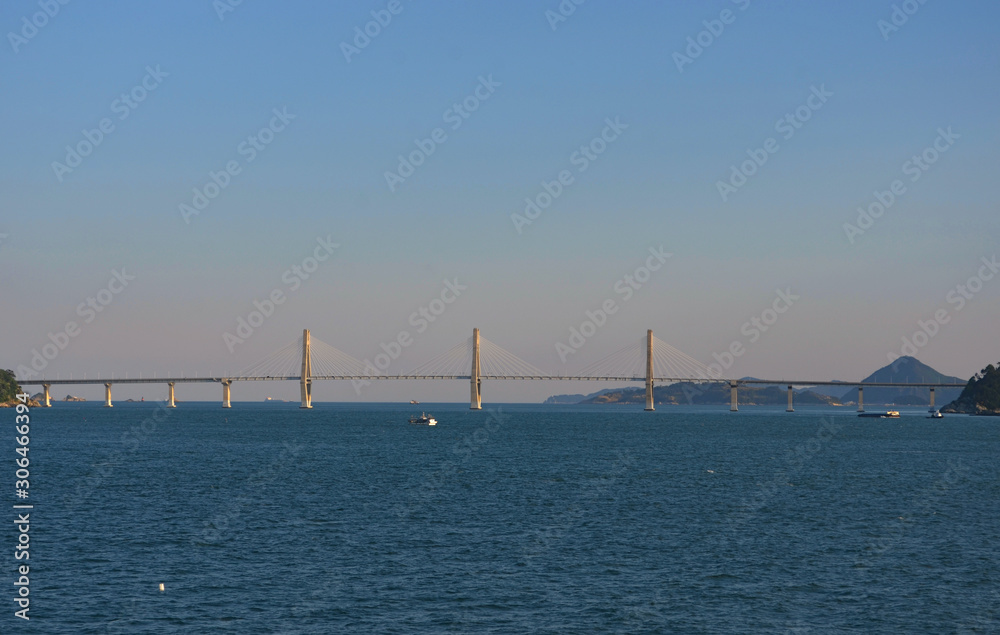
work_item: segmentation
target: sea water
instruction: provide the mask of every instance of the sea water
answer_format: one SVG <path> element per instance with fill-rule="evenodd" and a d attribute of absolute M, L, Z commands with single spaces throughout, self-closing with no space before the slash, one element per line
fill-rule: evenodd
<path fill-rule="evenodd" d="M 921 409 L 904 410 L 900 419 L 859 419 L 847 408 L 780 409 L 664 406 L 648 413 L 631 406 L 486 405 L 478 412 L 456 404 L 389 405 L 321 404 L 303 411 L 295 404 L 185 403 L 173 410 L 148 402 L 139 404 L 60 404 L 31 412 L 31 627 L 13 616 L 14 532 L 8 520 L 3 538 L 8 551 L 5 633 L 939 633 L 1000 631 L 1000 419 L 959 416 L 929 420 Z M 421 408 L 440 421 L 434 428 L 406 423 Z"/>

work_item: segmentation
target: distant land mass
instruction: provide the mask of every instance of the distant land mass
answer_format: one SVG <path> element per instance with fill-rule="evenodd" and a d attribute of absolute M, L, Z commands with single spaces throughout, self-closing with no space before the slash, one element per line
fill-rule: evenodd
<path fill-rule="evenodd" d="M 983 415 L 1000 415 L 1000 369 L 990 364 L 979 373 L 972 377 L 957 399 L 943 407 L 941 412 Z"/>
<path fill-rule="evenodd" d="M 695 404 L 701 405 L 730 403 L 730 388 L 728 384 L 715 382 L 709 383 L 681 382 L 664 386 L 653 386 L 653 402 L 658 405 Z M 741 386 L 738 391 L 738 405 L 785 405 L 787 401 L 787 392 L 778 386 L 757 387 Z M 632 387 L 615 390 L 608 390 L 580 402 L 586 404 L 645 404 L 645 388 Z M 838 399 L 806 391 L 795 395 L 795 403 L 817 405 L 841 405 Z"/>
<path fill-rule="evenodd" d="M 610 392 L 614 392 L 616 389 L 604 389 L 587 395 L 579 394 L 567 394 L 550 396 L 542 403 L 547 404 L 574 404 L 581 403 L 587 400 Z"/>
<path fill-rule="evenodd" d="M 703 383 L 682 382 L 666 386 L 654 386 L 654 402 L 658 404 L 728 404 L 730 399 L 729 385 L 722 383 Z M 900 358 L 869 375 L 861 382 L 938 383 L 964 383 L 961 378 L 944 375 L 914 358 L 909 356 Z M 645 403 L 645 388 L 605 389 L 587 395 L 573 394 L 551 396 L 543 404 Z M 867 387 L 864 397 L 865 405 L 926 405 L 929 400 L 929 388 Z M 833 385 L 824 385 L 795 390 L 795 404 L 840 405 L 857 402 L 857 388 L 851 388 L 845 392 L 844 387 Z M 787 393 L 784 387 L 772 386 L 764 387 L 740 386 L 738 392 L 739 405 L 781 405 L 787 403 Z M 961 388 L 937 388 L 936 403 L 946 403 L 958 399 L 963 392 Z M 755 378 L 743 376 L 744 381 Z"/>
<path fill-rule="evenodd" d="M 945 375 L 909 356 L 902 357 L 876 371 L 861 381 L 866 382 L 931 383 L 965 383 L 964 379 Z M 929 399 L 929 388 L 870 387 L 865 389 L 864 400 L 865 404 L 904 405 L 926 405 Z M 961 388 L 948 389 L 939 387 L 936 391 L 936 403 L 946 404 L 958 398 L 962 392 Z M 857 388 L 852 388 L 840 396 L 843 403 L 856 402 L 858 394 Z"/>

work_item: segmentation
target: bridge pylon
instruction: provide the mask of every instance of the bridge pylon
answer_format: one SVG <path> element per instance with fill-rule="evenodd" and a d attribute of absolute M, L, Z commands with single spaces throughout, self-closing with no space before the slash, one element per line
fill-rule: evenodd
<path fill-rule="evenodd" d="M 480 334 L 478 328 L 474 328 L 472 341 L 473 349 L 470 377 L 470 386 L 471 392 L 470 409 L 475 410 L 481 410 L 481 390 L 480 367 Z"/>
<path fill-rule="evenodd" d="M 645 396 L 645 411 L 654 411 L 653 386 L 653 330 L 647 330 L 646 363 Z"/>
<path fill-rule="evenodd" d="M 311 389 L 312 385 L 311 368 L 311 344 L 310 331 L 304 328 L 303 334 L 302 363 L 300 377 L 300 387 L 301 403 L 300 408 L 305 409 L 311 409 Z"/>

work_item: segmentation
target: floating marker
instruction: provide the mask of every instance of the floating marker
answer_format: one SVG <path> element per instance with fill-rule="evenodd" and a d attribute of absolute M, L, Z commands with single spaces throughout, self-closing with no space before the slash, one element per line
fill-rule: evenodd
<path fill-rule="evenodd" d="M 161 582 L 159 585 L 159 589 L 162 593 L 164 590 L 164 583 Z"/>

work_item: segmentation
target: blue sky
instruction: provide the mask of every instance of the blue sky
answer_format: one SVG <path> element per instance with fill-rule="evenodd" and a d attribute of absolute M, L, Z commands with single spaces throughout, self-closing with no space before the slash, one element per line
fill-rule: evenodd
<path fill-rule="evenodd" d="M 401 2 L 391 20 L 346 60 L 344 50 L 389 2 L 243 2 L 220 17 L 213 1 L 68 3 L 27 38 L 23 21 L 43 11 L 38 2 L 12 0 L 0 6 L 0 106 L 6 151 L 0 155 L 0 256 L 5 325 L 0 350 L 6 368 L 23 364 L 70 320 L 81 329 L 44 374 L 226 373 L 244 367 L 311 329 L 314 336 L 363 360 L 405 330 L 415 339 L 389 371 L 405 371 L 460 342 L 478 325 L 484 336 L 547 371 L 563 372 L 595 362 L 653 329 L 657 336 L 707 363 L 737 340 L 747 348 L 731 369 L 734 376 L 860 379 L 879 367 L 941 309 L 947 318 L 916 354 L 943 372 L 966 377 L 999 357 L 1000 282 L 981 278 L 960 308 L 955 295 L 997 252 L 998 51 L 995 2 L 924 3 L 884 38 L 894 10 L 892 2 L 585 2 L 558 23 L 559 2 Z M 316 389 L 319 400 L 465 399 L 465 385 L 440 382 L 428 386 L 380 384 L 357 396 L 349 386 L 325 384 Z M 524 383 L 486 386 L 485 400 L 528 401 L 602 386 Z M 230 351 L 222 337 L 275 288 L 288 297 L 251 337 Z M 555 347 L 609 297 L 620 309 L 563 364 Z M 428 329 L 418 334 L 407 318 L 439 295 L 447 278 L 469 287 Z M 293 292 L 281 276 L 327 237 L 341 247 Z M 852 244 L 844 227 L 898 179 L 904 191 Z M 625 301 L 614 285 L 645 262 L 649 247 L 661 247 L 673 256 Z M 573 180 L 520 234 L 513 218 L 565 169 Z M 772 305 L 779 288 L 801 298 L 753 343 L 741 327 Z M 188 224 L 179 209 L 232 161 L 240 171 Z M 121 268 L 136 278 L 85 325 L 76 307 L 99 292 Z M 390 190 L 385 176 L 439 128 L 445 137 L 413 172 Z M 72 172 L 52 167 L 106 118 L 115 126 Z M 718 187 L 771 137 L 777 149 L 724 201 Z M 582 171 L 572 155 L 600 137 L 610 119 L 626 125 Z M 273 121 L 275 108 L 293 116 L 249 162 L 245 142 Z M 295 397 L 297 386 L 239 386 L 234 398 Z M 942 150 L 914 182 L 906 163 L 936 143 Z M 485 82 L 477 108 L 455 128 L 454 108 Z M 775 122 L 798 109 L 808 115 L 787 139 Z M 675 56 L 687 51 L 690 39 L 708 44 L 680 71 Z M 145 82 L 154 87 L 133 107 L 115 101 Z M 185 397 L 216 399 L 217 387 L 189 387 Z M 814 89 L 828 95 L 816 110 L 808 107 Z M 158 390 L 120 388 L 121 398 Z M 71 389 L 96 399 L 97 388 Z"/>

